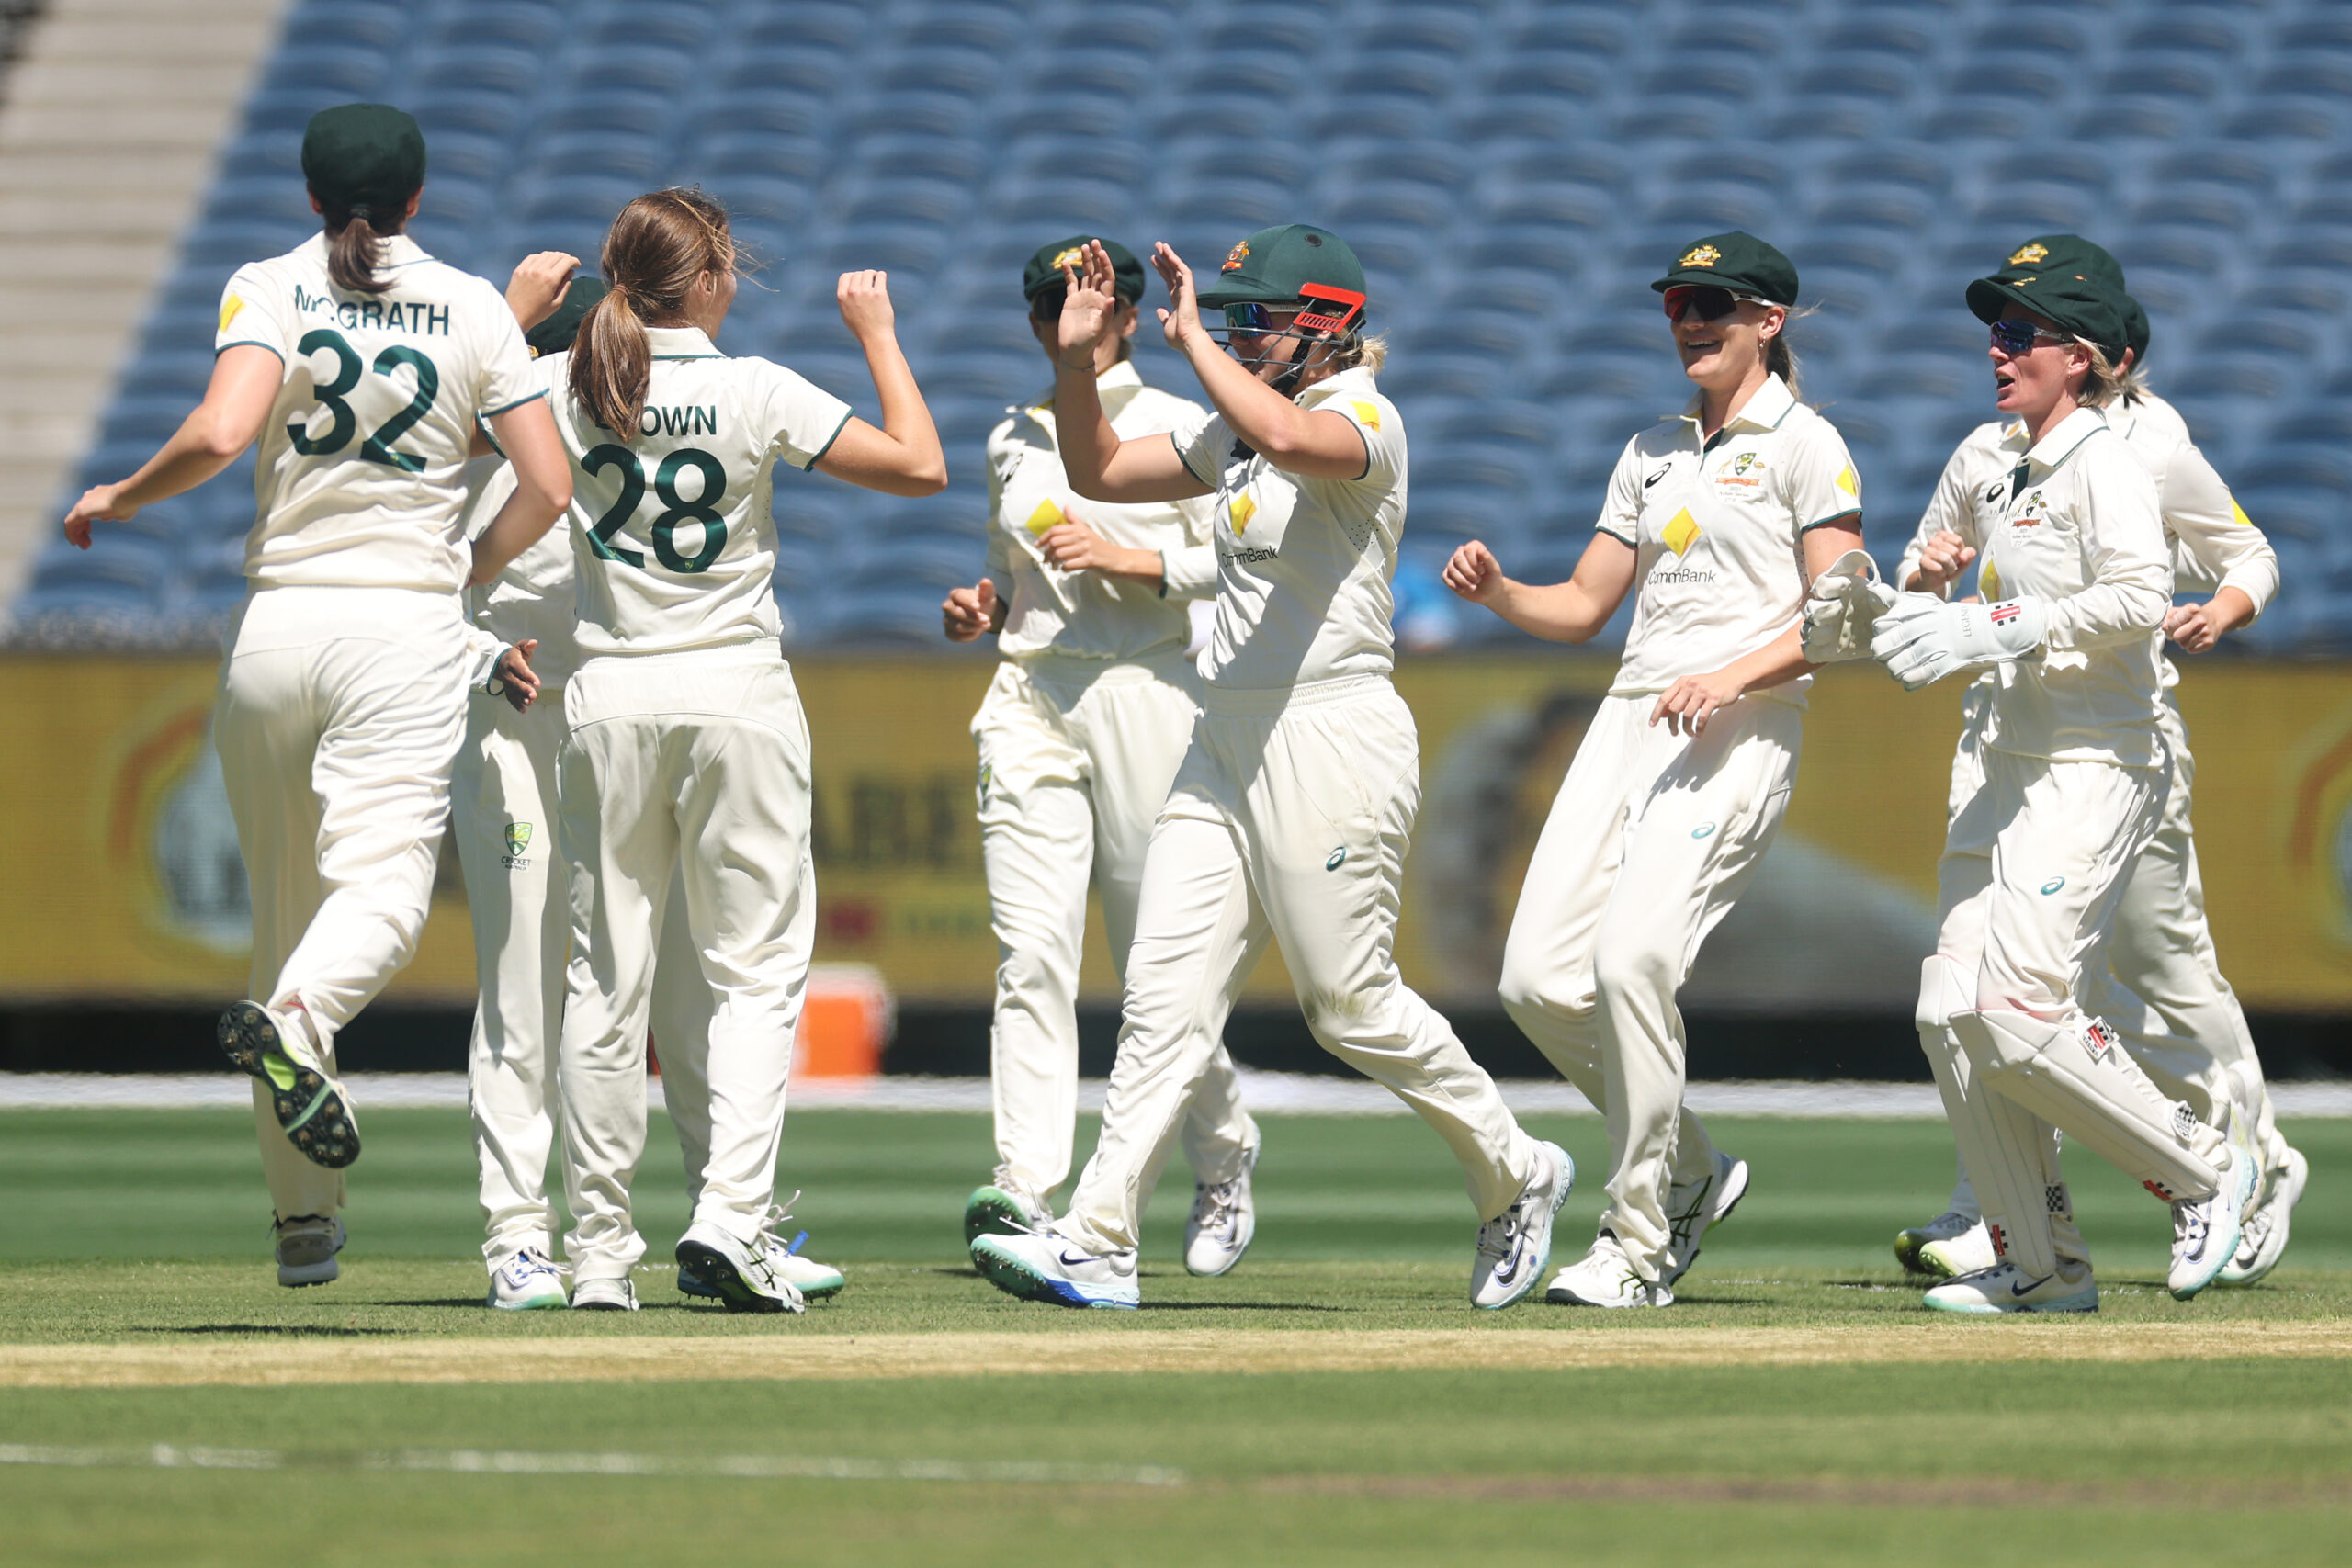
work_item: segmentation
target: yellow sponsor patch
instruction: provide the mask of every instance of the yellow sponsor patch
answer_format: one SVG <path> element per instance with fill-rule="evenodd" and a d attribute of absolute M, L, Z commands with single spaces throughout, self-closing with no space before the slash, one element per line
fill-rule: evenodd
<path fill-rule="evenodd" d="M 2000 598 L 1999 578 L 1992 561 L 1988 557 L 1983 562 L 1980 572 L 1980 595 L 1988 602 Z"/>
<path fill-rule="evenodd" d="M 1258 508 L 1253 499 L 1246 492 L 1234 499 L 1229 507 L 1228 514 L 1231 526 L 1237 536 L 1242 533 Z"/>
<path fill-rule="evenodd" d="M 1041 502 L 1026 520 L 1025 526 L 1034 536 L 1038 536 L 1064 521 L 1064 513 L 1050 498 Z"/>
<path fill-rule="evenodd" d="M 232 294 L 224 300 L 219 316 L 218 330 L 225 331 L 246 305 L 241 296 Z"/>
<path fill-rule="evenodd" d="M 1381 428 L 1380 410 L 1376 404 L 1365 401 L 1352 401 L 1351 405 L 1360 423 L 1368 428 L 1376 431 Z"/>
<path fill-rule="evenodd" d="M 1849 463 L 1837 477 L 1834 482 L 1837 487 L 1859 502 L 1860 489 L 1858 472 Z"/>
<path fill-rule="evenodd" d="M 1685 554 L 1690 547 L 1702 533 L 1688 508 L 1679 511 L 1662 531 L 1661 538 L 1668 547 L 1679 556 Z"/>
<path fill-rule="evenodd" d="M 2232 497 L 2232 505 L 2234 521 L 2241 525 L 2251 528 L 2256 526 L 2242 506 Z"/>

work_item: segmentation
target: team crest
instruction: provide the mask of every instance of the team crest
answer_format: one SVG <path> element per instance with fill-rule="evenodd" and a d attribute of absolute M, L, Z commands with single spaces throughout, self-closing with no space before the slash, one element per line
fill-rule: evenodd
<path fill-rule="evenodd" d="M 2010 266 L 2037 265 L 2044 260 L 2050 253 L 2047 247 L 2035 242 L 2022 247 L 2009 256 L 2006 265 Z"/>
<path fill-rule="evenodd" d="M 1693 248 L 1681 256 L 1677 264 L 1677 267 L 1690 267 L 1711 268 L 1721 259 L 1722 253 L 1714 246 L 1702 244 Z"/>
<path fill-rule="evenodd" d="M 1759 456 L 1752 450 L 1740 453 L 1735 460 L 1733 472 L 1738 475 L 1745 475 L 1753 468 L 1759 469 L 1765 466 Z"/>
<path fill-rule="evenodd" d="M 1238 269 L 1250 253 L 1249 243 L 1245 240 L 1235 245 L 1222 265 L 1221 271 L 1227 272 Z"/>
<path fill-rule="evenodd" d="M 1061 251 L 1051 259 L 1050 265 L 1053 269 L 1058 271 L 1083 266 L 1085 259 L 1085 248 L 1081 246 L 1073 246 Z"/>
<path fill-rule="evenodd" d="M 519 856 L 525 853 L 533 838 L 533 825 L 527 822 L 514 822 L 509 824 L 504 830 L 504 840 L 510 855 Z"/>

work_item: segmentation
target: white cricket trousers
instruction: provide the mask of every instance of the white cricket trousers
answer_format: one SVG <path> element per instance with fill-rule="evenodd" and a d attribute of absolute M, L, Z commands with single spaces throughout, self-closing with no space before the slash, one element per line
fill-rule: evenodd
<path fill-rule="evenodd" d="M 1782 823 L 1800 758 L 1803 710 L 1762 694 L 1745 696 L 1715 712 L 1701 737 L 1682 737 L 1649 721 L 1657 694 L 1607 696 L 1589 724 L 1532 852 L 1504 951 L 1499 995 L 1508 1013 L 1558 1069 L 1605 1113 L 1612 1156 L 1600 1229 L 1615 1235 L 1637 1273 L 1653 1281 L 1671 1266 L 1668 1188 L 1713 1177 L 1717 1156 L 1702 1124 L 1683 1104 L 1687 1042 L 1676 998 L 1705 939 L 1739 898 Z"/>
<path fill-rule="evenodd" d="M 710 1104 L 709 1150 L 695 1216 L 752 1246 L 769 1214 L 791 1055 L 815 933 L 808 737 L 789 669 L 771 644 L 681 654 L 593 659 L 569 682 L 565 705 L 571 733 L 560 754 L 561 839 L 571 883 L 571 947 L 558 1074 L 567 1198 L 574 1223 L 565 1248 L 578 1280 L 620 1277 L 644 1255 L 628 1201 L 646 1129 L 645 1046 L 657 944 L 674 880 L 680 878 L 702 980 L 710 993 L 706 1069 Z"/>
<path fill-rule="evenodd" d="M 1124 995 L 1125 1015 L 1099 1142 L 1057 1232 L 1096 1255 L 1136 1247 L 1139 1212 L 1216 1049 L 1233 1000 L 1270 937 L 1279 942 L 1309 1026 L 1325 1049 L 1390 1089 L 1441 1134 L 1460 1161 L 1479 1218 L 1494 1218 L 1514 1202 L 1537 1168 L 1533 1145 L 1444 1020 L 1401 979 L 1393 951 L 1405 857 L 1419 797 L 1418 739 L 1411 714 L 1386 677 L 1368 674 L 1268 692 L 1205 691 L 1190 748 L 1149 840 Z"/>
<path fill-rule="evenodd" d="M 1043 1197 L 1069 1176 L 1077 1108 L 1079 1050 L 1076 1009 L 1090 878 L 1100 895 L 1111 959 L 1124 983 L 1151 830 L 1190 744 L 1200 683 L 1179 652 L 1159 659 L 1120 662 L 1043 655 L 1001 664 L 972 726 L 979 763 L 978 802 L 983 857 L 999 952 L 991 1034 L 991 1077 L 1000 1179 Z M 1231 1059 L 1219 1041 L 1182 1124 L 1181 1140 L 1197 1180 L 1213 1184 L 1239 1177 L 1259 1134 L 1241 1106 Z"/>
<path fill-rule="evenodd" d="M 251 996 L 290 1018 L 332 1066 L 334 1037 L 413 956 L 425 917 L 448 805 L 450 768 L 463 735 L 469 657 L 463 609 L 457 595 L 392 588 L 257 587 L 240 608 L 220 676 L 213 728 L 249 884 L 254 930 Z M 304 1158 L 279 1129 L 266 1086 L 256 1080 L 253 1094 L 264 1171 L 277 1217 L 334 1214 L 344 1202 L 344 1176 Z"/>

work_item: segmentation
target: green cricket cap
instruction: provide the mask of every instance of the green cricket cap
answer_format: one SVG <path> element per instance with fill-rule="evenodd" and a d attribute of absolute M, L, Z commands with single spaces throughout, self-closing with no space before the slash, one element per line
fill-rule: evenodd
<path fill-rule="evenodd" d="M 1090 242 L 1100 241 L 1114 267 L 1115 295 L 1130 304 L 1141 300 L 1145 287 L 1144 268 L 1134 254 L 1116 241 L 1080 233 L 1038 248 L 1023 270 L 1023 299 L 1034 303 L 1042 293 L 1066 286 L 1066 266 L 1081 266 L 1081 251 Z"/>
<path fill-rule="evenodd" d="M 417 121 L 405 111 L 381 104 L 354 103 L 321 110 L 308 121 L 301 150 L 301 165 L 308 185 L 324 207 L 346 210 L 363 206 L 376 211 L 402 208 L 424 182 L 426 169 L 426 147 Z"/>
<path fill-rule="evenodd" d="M 1364 276 L 1359 260 L 1343 240 L 1325 230 L 1303 223 L 1261 229 L 1233 246 L 1215 279 L 1197 292 L 1198 304 L 1209 309 L 1250 302 L 1289 307 L 1311 297 L 1354 308 L 1323 312 L 1339 321 L 1362 311 L 1365 296 Z M 1309 288 L 1329 292 L 1308 293 Z"/>
<path fill-rule="evenodd" d="M 1749 233 L 1735 231 L 1703 237 L 1679 251 L 1666 276 L 1653 282 L 1651 287 L 1661 293 L 1671 288 L 1690 285 L 1717 287 L 1774 305 L 1794 308 L 1800 281 L 1795 266 L 1782 252 Z"/>
<path fill-rule="evenodd" d="M 1970 282 L 1965 294 L 1969 309 L 1984 322 L 1999 320 L 2006 306 L 2014 303 L 2047 320 L 2062 331 L 2096 344 L 2118 364 L 2128 344 L 2125 327 L 2127 293 L 2109 280 L 2091 272 L 2048 271 L 2019 274 L 2006 272 Z"/>
<path fill-rule="evenodd" d="M 556 310 L 524 335 L 534 358 L 565 352 L 572 347 L 582 322 L 589 310 L 610 291 L 608 284 L 599 276 L 575 277 Z"/>
<path fill-rule="evenodd" d="M 2109 285 L 2117 295 L 2123 310 L 2124 343 L 2133 353 L 2135 363 L 2145 359 L 2150 339 L 2150 326 L 2144 309 L 2128 291 L 2123 269 L 2110 252 L 2082 236 L 2069 233 L 2034 235 L 2013 251 L 1992 277 L 2002 280 L 2054 271 L 2076 275 Z"/>

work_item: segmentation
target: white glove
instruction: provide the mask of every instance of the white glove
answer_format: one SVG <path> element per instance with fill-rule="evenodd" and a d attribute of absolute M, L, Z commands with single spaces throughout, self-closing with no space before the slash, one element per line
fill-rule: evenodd
<path fill-rule="evenodd" d="M 1805 660 L 1817 665 L 1870 656 L 1871 633 L 1879 615 L 1896 600 L 1895 591 L 1880 581 L 1874 561 L 1864 550 L 1849 550 L 1815 579 L 1804 608 L 1800 639 Z"/>
<path fill-rule="evenodd" d="M 2045 610 L 2037 599 L 2019 599 L 1991 604 L 1947 603 L 1930 592 L 1906 592 L 1879 616 L 1871 638 L 1871 651 L 1907 690 L 1917 690 L 1949 674 L 2021 658 L 2039 651 L 2045 631 Z"/>

